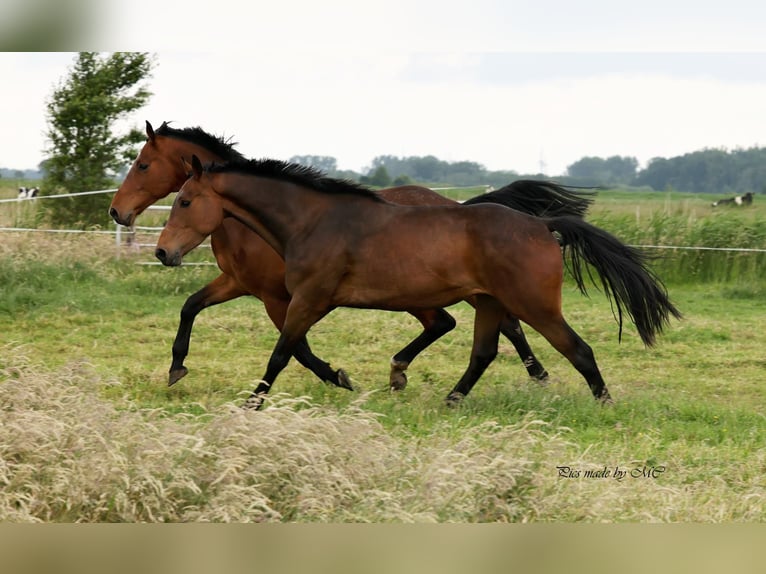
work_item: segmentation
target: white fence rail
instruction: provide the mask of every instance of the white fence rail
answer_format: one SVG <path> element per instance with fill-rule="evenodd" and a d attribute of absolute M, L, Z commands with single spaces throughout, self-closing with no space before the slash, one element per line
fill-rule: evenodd
<path fill-rule="evenodd" d="M 155 227 L 135 226 L 131 229 L 115 223 L 115 230 L 111 231 L 103 230 L 82 230 L 46 229 L 11 227 L 0 227 L 0 232 L 27 232 L 50 233 L 91 234 L 114 234 L 116 246 L 119 252 L 124 246 L 123 237 L 135 237 L 136 230 L 148 233 L 155 233 L 159 235 L 163 227 Z M 691 246 L 653 245 L 628 245 L 632 247 L 646 249 L 675 250 L 707 251 L 761 253 L 766 253 L 766 249 L 758 248 L 744 248 L 722 247 Z M 0 204 L 15 203 L 52 199 L 111 193 L 117 192 L 116 188 L 91 191 L 44 196 L 37 196 L 33 198 L 14 198 L 0 199 Z M 148 247 L 154 247 L 154 244 L 136 243 L 129 239 L 124 243 L 135 248 Z M 162 205 L 151 205 L 146 210 L 169 211 L 172 206 Z M 183 265 L 217 265 L 213 262 L 200 262 L 194 263 L 190 262 Z M 162 265 L 158 262 L 151 261 L 149 262 L 136 262 L 140 265 Z M 200 247 L 210 247 L 208 242 Z M 443 190 L 456 188 L 437 188 Z"/>
<path fill-rule="evenodd" d="M 141 243 L 135 241 L 136 232 L 159 235 L 163 228 L 148 226 L 135 226 L 129 228 L 116 223 L 114 230 L 89 230 L 33 228 L 23 227 L 0 227 L 0 232 L 20 232 L 66 234 L 91 234 L 114 235 L 118 258 L 126 247 L 135 249 L 154 248 L 155 243 Z M 33 198 L 24 197 L 0 199 L 0 204 L 17 204 L 22 202 L 52 199 L 58 199 L 101 194 L 115 193 L 118 189 L 104 189 L 91 191 L 43 196 L 39 195 Z M 212 261 L 205 261 L 201 262 L 185 262 L 183 266 L 213 266 L 217 264 Z M 148 207 L 146 211 L 169 211 L 172 206 L 164 205 L 153 205 Z M 137 261 L 136 265 L 162 265 L 157 261 Z M 209 242 L 198 246 L 204 248 L 210 248 Z"/>

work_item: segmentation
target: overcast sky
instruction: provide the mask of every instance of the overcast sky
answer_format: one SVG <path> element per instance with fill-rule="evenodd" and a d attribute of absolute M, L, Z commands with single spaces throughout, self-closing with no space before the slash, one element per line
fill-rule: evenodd
<path fill-rule="evenodd" d="M 634 156 L 643 167 L 653 157 L 671 157 L 707 147 L 730 149 L 766 145 L 766 46 L 762 32 L 766 8 L 735 0 L 716 12 L 694 3 L 645 1 L 620 14 L 612 1 L 568 2 L 554 10 L 545 2 L 506 2 L 479 0 L 460 10 L 438 11 L 441 2 L 391 0 L 375 10 L 377 3 L 345 2 L 282 3 L 259 10 L 189 12 L 172 26 L 162 26 L 163 14 L 144 19 L 150 3 L 139 0 L 130 4 L 120 2 L 102 22 L 97 47 L 144 50 L 155 53 L 157 63 L 148 85 L 154 95 L 146 107 L 131 117 L 131 123 L 173 121 L 175 127 L 195 126 L 234 139 L 245 156 L 287 159 L 297 154 L 334 155 L 341 169 L 364 170 L 376 155 L 434 155 L 447 161 L 472 160 L 492 169 L 558 175 L 582 156 Z M 1 53 L 0 62 L 4 114 L 0 118 L 0 168 L 33 169 L 44 158 L 46 122 L 45 102 L 75 59 L 75 53 Z M 356 10 L 341 26 L 335 16 L 352 7 Z M 196 39 L 202 29 L 217 31 L 202 42 Z"/>

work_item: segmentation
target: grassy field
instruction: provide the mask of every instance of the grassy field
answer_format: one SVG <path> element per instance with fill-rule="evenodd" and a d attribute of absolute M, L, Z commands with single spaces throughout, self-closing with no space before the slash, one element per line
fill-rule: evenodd
<path fill-rule="evenodd" d="M 386 390 L 389 357 L 419 332 L 417 322 L 405 314 L 339 309 L 314 327 L 309 336 L 314 353 L 349 372 L 358 390 L 354 393 L 323 385 L 293 361 L 278 380 L 266 409 L 248 414 L 237 408 L 261 375 L 277 335 L 258 300 L 245 298 L 203 311 L 196 321 L 186 378 L 170 389 L 165 385 L 179 309 L 187 297 L 218 274 L 214 267 L 151 268 L 134 263 L 151 259 L 149 253 L 122 252 L 117 258 L 112 237 L 3 233 L 0 245 L 0 510 L 0 521 L 177 521 L 546 522 L 763 521 L 766 516 L 766 408 L 766 293 L 763 254 L 723 252 L 672 254 L 654 263 L 685 319 L 670 326 L 654 349 L 645 349 L 629 324 L 620 343 L 610 305 L 596 288 L 583 298 L 570 281 L 565 285 L 564 308 L 568 321 L 592 347 L 616 404 L 597 406 L 580 375 L 537 334 L 526 329 L 532 347 L 552 376 L 546 386 L 529 380 L 508 341 L 501 342 L 501 354 L 460 408 L 447 408 L 442 401 L 466 366 L 471 342 L 472 310 L 462 303 L 451 308 L 459 326 L 421 355 L 409 370 L 410 385 L 395 395 Z M 766 248 L 764 207 L 758 200 L 751 210 L 712 211 L 709 196 L 601 192 L 590 219 L 631 243 L 698 244 Z"/>

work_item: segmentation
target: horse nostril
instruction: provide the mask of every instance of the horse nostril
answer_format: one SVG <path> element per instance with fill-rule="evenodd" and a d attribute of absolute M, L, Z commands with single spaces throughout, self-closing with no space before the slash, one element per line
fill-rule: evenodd
<path fill-rule="evenodd" d="M 118 218 L 119 215 L 117 211 L 114 207 L 111 207 L 109 210 L 109 214 L 111 218 L 115 221 L 118 221 L 119 217 Z"/>
<path fill-rule="evenodd" d="M 165 263 L 165 262 L 167 258 L 167 254 L 165 250 L 161 248 L 157 248 L 155 252 L 155 256 L 162 262 Z"/>

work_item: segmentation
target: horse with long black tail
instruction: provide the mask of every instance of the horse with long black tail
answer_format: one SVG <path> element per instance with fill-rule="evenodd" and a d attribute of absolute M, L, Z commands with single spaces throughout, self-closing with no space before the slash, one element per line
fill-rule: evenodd
<path fill-rule="evenodd" d="M 532 326 L 583 375 L 595 399 L 607 402 L 612 400 L 590 347 L 565 321 L 560 304 L 566 254 L 579 288 L 586 291 L 583 265 L 586 261 L 601 278 L 602 287 L 617 306 L 621 333 L 624 312 L 632 319 L 643 342 L 649 347 L 671 317 L 681 318 L 660 280 L 647 268 L 644 253 L 623 243 L 605 231 L 572 216 L 536 218 L 499 205 L 445 206 L 400 206 L 388 202 L 366 187 L 326 177 L 309 168 L 272 160 L 233 162 L 204 169 L 198 157 L 192 156 L 191 174 L 175 199 L 167 224 L 157 242 L 156 255 L 164 265 L 179 265 L 184 255 L 222 225 L 225 218 L 234 218 L 254 230 L 285 259 L 285 284 L 292 296 L 285 321 L 263 377 L 247 403 L 258 409 L 296 347 L 311 327 L 338 306 L 392 310 L 435 309 L 471 298 L 476 308 L 473 345 L 467 370 L 446 398 L 452 404 L 466 396 L 497 354 L 500 325 L 508 314 Z"/>
<path fill-rule="evenodd" d="M 285 265 L 280 255 L 256 233 L 233 218 L 229 218 L 211 235 L 211 248 L 222 274 L 188 298 L 181 309 L 179 326 L 172 347 L 172 359 L 167 383 L 172 386 L 189 372 L 184 363 L 189 351 L 192 329 L 196 316 L 204 309 L 250 294 L 263 302 L 268 315 L 278 329 L 282 329 L 291 297 L 285 286 Z M 147 120 L 146 125 L 147 139 L 112 201 L 109 212 L 117 223 L 130 226 L 147 207 L 181 188 L 188 176 L 181 160 L 196 155 L 204 162 L 241 161 L 245 159 L 230 142 L 195 127 L 177 129 L 165 123 L 155 130 Z M 499 203 L 526 213 L 541 215 L 569 214 L 583 216 L 592 202 L 593 192 L 538 180 L 516 180 L 498 190 L 469 199 L 464 203 L 485 202 Z M 445 309 L 408 309 L 423 326 L 423 332 L 391 358 L 389 384 L 392 389 L 403 389 L 407 381 L 406 370 L 419 353 L 454 327 L 456 322 Z M 500 331 L 511 341 L 531 377 L 543 380 L 549 375 L 531 350 L 517 317 L 506 315 Z M 422 186 L 406 185 L 379 190 L 379 194 L 388 201 L 405 205 L 457 205 L 454 201 Z M 313 353 L 305 337 L 295 348 L 295 358 L 323 381 L 348 389 L 352 386 L 344 371 L 333 367 Z M 389 233 L 396 233 L 395 222 Z"/>

